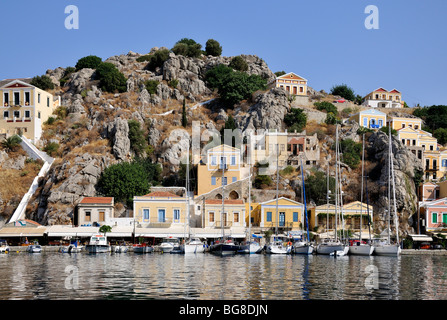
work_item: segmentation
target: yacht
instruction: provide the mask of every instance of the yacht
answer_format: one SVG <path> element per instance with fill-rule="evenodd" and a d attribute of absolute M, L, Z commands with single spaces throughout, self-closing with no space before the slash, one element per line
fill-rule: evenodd
<path fill-rule="evenodd" d="M 158 246 L 158 250 L 162 253 L 169 253 L 175 248 L 173 247 L 178 247 L 180 244 L 180 240 L 177 238 L 171 237 L 167 237 L 163 239 L 162 243 Z"/>
<path fill-rule="evenodd" d="M 184 248 L 184 253 L 204 253 L 205 251 L 205 244 L 198 238 L 191 238 L 185 243 Z"/>
<path fill-rule="evenodd" d="M 27 252 L 32 253 L 41 253 L 42 249 L 41 245 L 36 241 L 35 242 L 27 247 Z"/>
<path fill-rule="evenodd" d="M 8 244 L 6 240 L 0 239 L 0 254 L 6 254 L 10 252 L 10 249 Z"/>
<path fill-rule="evenodd" d="M 104 253 L 111 252 L 111 247 L 108 243 L 107 241 L 107 237 L 104 235 L 92 235 L 90 239 L 89 243 L 86 247 L 87 252 L 92 253 Z"/>

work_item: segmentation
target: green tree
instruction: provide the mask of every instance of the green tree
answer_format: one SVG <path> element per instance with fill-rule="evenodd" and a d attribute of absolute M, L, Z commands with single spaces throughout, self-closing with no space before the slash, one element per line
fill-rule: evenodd
<path fill-rule="evenodd" d="M 289 130 L 294 131 L 300 132 L 303 130 L 307 123 L 307 116 L 302 109 L 296 108 L 291 108 L 289 113 L 287 113 L 284 117 L 284 122 L 288 127 Z"/>
<path fill-rule="evenodd" d="M 163 66 L 165 61 L 169 59 L 169 53 L 170 53 L 168 49 L 160 49 L 162 50 L 157 50 L 155 53 L 150 56 L 150 58 L 149 62 L 145 68 L 150 71 L 154 71 L 158 68 L 160 68 Z"/>
<path fill-rule="evenodd" d="M 357 98 L 356 97 L 354 93 L 354 90 L 345 84 L 341 84 L 343 85 L 337 85 L 332 87 L 331 90 L 331 94 L 333 95 L 340 96 L 347 100 L 352 101 L 353 101 Z"/>
<path fill-rule="evenodd" d="M 98 65 L 96 69 L 96 78 L 100 81 L 99 84 L 102 90 L 112 93 L 117 92 L 121 93 L 127 91 L 127 81 L 124 75 L 118 70 L 116 66 L 111 63 L 104 62 Z"/>
<path fill-rule="evenodd" d="M 30 83 L 30 84 L 39 88 L 43 90 L 49 90 L 54 89 L 54 84 L 51 79 L 47 76 L 45 75 L 41 75 L 43 76 L 37 76 L 33 77 Z"/>
<path fill-rule="evenodd" d="M 244 72 L 248 70 L 248 65 L 244 58 L 241 56 L 237 56 L 233 57 L 228 66 L 235 70 Z"/>
<path fill-rule="evenodd" d="M 16 151 L 20 146 L 20 142 L 21 144 L 22 140 L 19 135 L 14 135 L 10 137 L 9 137 L 1 142 L 2 146 L 5 150 L 7 152 L 11 152 Z"/>
<path fill-rule="evenodd" d="M 217 89 L 221 87 L 226 80 L 226 79 L 230 77 L 233 72 L 233 69 L 223 64 L 219 64 L 213 68 L 208 71 L 207 72 L 205 76 L 206 82 L 209 88 L 213 89 Z"/>
<path fill-rule="evenodd" d="M 103 225 L 99 228 L 99 232 L 104 234 L 105 236 L 106 234 L 107 233 L 112 231 L 112 227 L 108 225 Z"/>
<path fill-rule="evenodd" d="M 206 42 L 205 51 L 207 55 L 216 56 L 220 56 L 222 53 L 222 47 L 219 42 L 213 39 L 210 39 Z"/>
<path fill-rule="evenodd" d="M 132 202 L 134 196 L 140 196 L 148 193 L 150 189 L 150 185 L 151 178 L 145 168 L 141 163 L 136 161 L 132 162 L 123 162 L 109 166 L 103 172 L 98 182 L 98 188 L 105 196 L 114 197 L 117 202 L 125 202 L 130 205 Z"/>
<path fill-rule="evenodd" d="M 144 84 L 145 84 L 145 87 L 149 94 L 156 94 L 157 92 L 157 88 L 159 84 L 159 81 L 157 80 L 146 80 Z"/>
<path fill-rule="evenodd" d="M 308 195 L 307 200 L 313 199 L 317 205 L 321 205 L 327 203 L 327 177 L 325 173 L 321 171 L 316 171 L 314 175 L 310 175 L 305 181 L 306 194 Z M 335 177 L 329 177 L 329 189 L 333 196 L 335 189 Z"/>
<path fill-rule="evenodd" d="M 271 185 L 272 183 L 270 176 L 266 175 L 257 175 L 254 180 L 253 185 L 255 188 L 259 189 L 264 188 Z"/>
<path fill-rule="evenodd" d="M 84 68 L 88 68 L 95 69 L 102 63 L 102 59 L 99 57 L 94 55 L 90 55 L 79 59 L 75 66 L 75 67 L 77 71 Z"/>
<path fill-rule="evenodd" d="M 189 57 L 199 57 L 202 53 L 201 48 L 202 46 L 198 43 L 197 43 L 192 39 L 184 38 L 178 41 L 177 41 L 173 48 L 171 50 L 177 55 L 181 55 Z"/>
<path fill-rule="evenodd" d="M 326 101 L 321 101 L 323 102 L 316 102 L 315 101 L 314 106 L 318 109 L 316 110 L 325 111 L 328 113 L 332 112 L 335 116 L 336 115 L 338 114 L 338 110 L 336 106 L 335 105 L 331 103 Z"/>
<path fill-rule="evenodd" d="M 438 143 L 442 144 L 443 145 L 447 143 L 447 128 L 438 128 L 433 132 L 433 136 L 437 139 L 438 139 Z"/>
<path fill-rule="evenodd" d="M 284 71 L 278 71 L 274 73 L 276 76 L 277 77 L 279 77 L 287 73 Z"/>
<path fill-rule="evenodd" d="M 342 162 L 346 164 L 350 167 L 354 169 L 357 168 L 361 160 L 362 143 L 357 143 L 351 139 L 345 139 L 340 141 L 340 147 L 342 155 L 341 160 Z"/>
<path fill-rule="evenodd" d="M 128 137 L 130 141 L 130 147 L 134 152 L 137 156 L 141 156 L 143 154 L 147 147 L 147 142 L 145 138 L 144 133 L 139 122 L 135 120 L 129 120 L 128 123 L 129 128 Z"/>

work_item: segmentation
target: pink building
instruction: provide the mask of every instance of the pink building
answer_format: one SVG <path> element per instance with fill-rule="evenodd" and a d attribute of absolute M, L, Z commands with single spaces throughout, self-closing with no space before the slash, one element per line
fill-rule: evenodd
<path fill-rule="evenodd" d="M 440 199 L 431 201 L 421 202 L 420 207 L 421 217 L 425 216 L 425 225 L 426 231 L 440 231 L 447 228 L 447 197 Z"/>

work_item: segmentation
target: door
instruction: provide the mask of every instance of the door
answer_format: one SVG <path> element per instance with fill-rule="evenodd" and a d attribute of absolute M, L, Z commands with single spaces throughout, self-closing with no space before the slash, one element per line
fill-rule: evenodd
<path fill-rule="evenodd" d="M 446 224 L 447 224 L 447 213 L 443 213 L 443 217 L 442 220 L 443 218 L 443 223 Z"/>
<path fill-rule="evenodd" d="M 159 209 L 158 212 L 158 222 L 165 222 L 165 209 Z"/>
<path fill-rule="evenodd" d="M 284 227 L 285 225 L 285 212 L 280 212 L 279 215 L 279 225 L 280 227 Z"/>
<path fill-rule="evenodd" d="M 18 92 L 14 92 L 14 105 L 20 105 L 20 93 Z"/>

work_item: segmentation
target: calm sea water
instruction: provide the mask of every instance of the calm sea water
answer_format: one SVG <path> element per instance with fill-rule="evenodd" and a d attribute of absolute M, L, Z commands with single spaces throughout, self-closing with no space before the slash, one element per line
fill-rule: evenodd
<path fill-rule="evenodd" d="M 185 255 L 163 254 L 138 254 L 130 253 L 93 255 L 84 253 L 73 254 L 51 253 L 32 254 L 26 253 L 13 253 L 0 256 L 0 300 L 68 299 L 73 300 L 108 299 L 182 299 L 205 300 L 311 300 L 315 299 L 332 300 L 447 300 L 447 257 L 437 256 L 363 257 L 359 256 L 333 257 L 317 255 L 310 256 L 284 255 L 239 255 L 228 257 L 220 257 L 209 254 Z"/>

